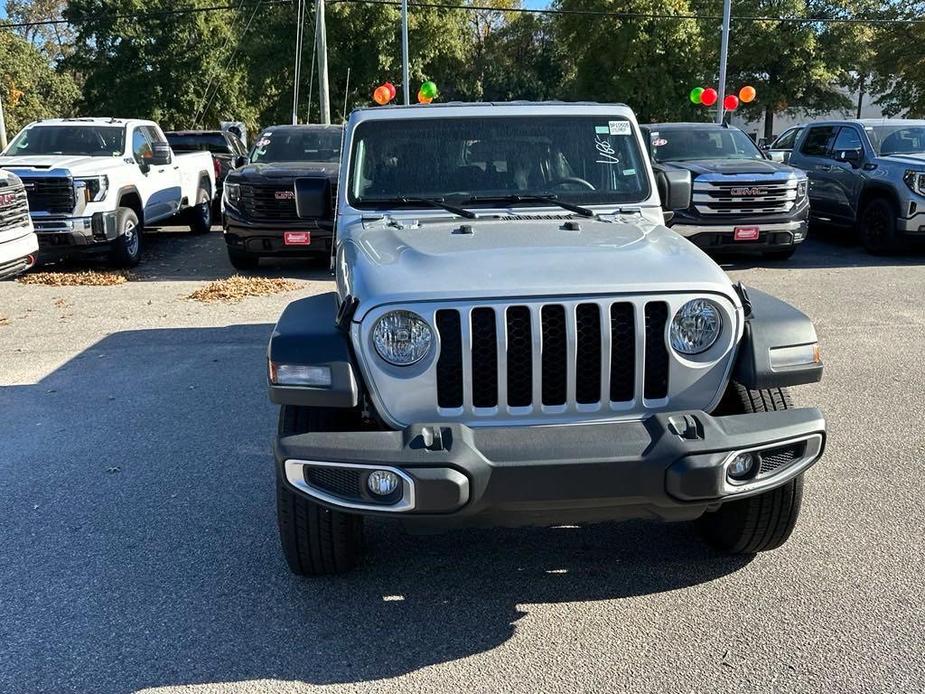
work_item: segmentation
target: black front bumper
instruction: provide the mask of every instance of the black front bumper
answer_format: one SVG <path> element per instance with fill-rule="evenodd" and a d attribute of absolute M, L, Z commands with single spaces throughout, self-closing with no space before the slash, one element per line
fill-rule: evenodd
<path fill-rule="evenodd" d="M 309 433 L 278 438 L 274 449 L 281 476 L 294 488 L 329 507 L 367 515 L 393 515 L 422 525 L 517 525 L 600 521 L 627 518 L 693 519 L 726 500 L 753 495 L 783 484 L 819 460 L 825 444 L 825 421 L 816 408 L 716 417 L 700 411 L 656 414 L 646 420 L 570 426 L 504 427 L 471 428 L 460 424 L 414 425 L 402 431 Z M 731 452 L 772 447 L 777 466 L 745 482 L 733 484 L 726 477 Z M 390 469 L 402 478 L 402 494 L 379 502 L 366 490 L 365 479 L 374 469 Z M 796 451 L 790 463 L 781 464 L 779 452 L 789 447 Z M 322 468 L 337 474 L 317 473 Z"/>
<path fill-rule="evenodd" d="M 282 221 L 270 221 L 248 220 L 227 207 L 223 219 L 224 238 L 229 248 L 261 256 L 300 257 L 330 254 L 333 241 L 333 221 L 297 219 Z M 285 245 L 284 238 L 286 232 L 310 232 L 312 242 L 308 245 Z"/>

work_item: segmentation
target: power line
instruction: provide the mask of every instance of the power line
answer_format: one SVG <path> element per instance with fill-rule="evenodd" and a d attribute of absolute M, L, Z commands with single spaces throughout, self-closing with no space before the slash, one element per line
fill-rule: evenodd
<path fill-rule="evenodd" d="M 580 10 L 545 8 L 503 7 L 484 5 L 464 5 L 448 3 L 434 3 L 409 0 L 409 7 L 424 9 L 440 9 L 470 11 L 491 11 L 524 14 L 585 16 L 624 19 L 682 20 L 721 21 L 722 15 L 700 14 L 669 14 L 649 12 L 629 12 L 594 10 Z M 925 19 L 918 18 L 840 17 L 805 17 L 734 15 L 732 21 L 810 24 L 912 25 L 925 24 Z M 235 4 L 156 11 L 152 12 L 100 15 L 98 19 L 126 19 L 141 20 L 178 15 L 237 9 Z M 0 24 L 0 29 L 11 29 L 64 24 L 70 23 L 65 18 L 39 21 Z M 377 4 L 397 7 L 401 5 L 400 0 L 328 0 L 332 4 Z M 255 5 L 291 5 L 293 0 L 263 0 Z"/>

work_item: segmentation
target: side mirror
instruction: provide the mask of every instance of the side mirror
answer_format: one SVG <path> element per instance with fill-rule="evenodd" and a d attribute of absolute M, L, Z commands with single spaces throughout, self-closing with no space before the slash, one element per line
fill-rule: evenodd
<path fill-rule="evenodd" d="M 670 211 L 689 208 L 692 200 L 692 185 L 691 174 L 688 170 L 672 169 L 666 169 L 659 167 L 655 167 L 655 173 L 657 188 L 660 197 L 662 209 L 666 211 Z"/>
<path fill-rule="evenodd" d="M 233 164 L 233 168 L 241 168 L 247 164 L 247 157 L 242 155 L 234 157 Z"/>
<path fill-rule="evenodd" d="M 317 177 L 313 178 L 297 178 L 294 183 L 296 212 L 300 219 L 322 219 L 330 217 L 331 207 L 331 182 L 325 177 Z"/>
<path fill-rule="evenodd" d="M 152 156 L 146 160 L 151 166 L 163 166 L 171 163 L 172 155 L 172 150 L 167 142 L 154 142 L 152 145 Z"/>
<path fill-rule="evenodd" d="M 836 152 L 834 157 L 836 161 L 843 163 L 848 163 L 855 168 L 859 165 L 862 159 L 862 151 L 858 149 L 854 149 L 850 150 L 841 150 Z"/>

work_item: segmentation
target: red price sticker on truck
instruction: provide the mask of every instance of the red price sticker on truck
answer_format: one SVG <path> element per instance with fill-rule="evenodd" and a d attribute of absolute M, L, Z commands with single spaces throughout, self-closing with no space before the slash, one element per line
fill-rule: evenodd
<path fill-rule="evenodd" d="M 760 236 L 760 227 L 756 226 L 751 226 L 749 227 L 736 227 L 734 230 L 734 241 L 757 241 Z"/>
<path fill-rule="evenodd" d="M 284 245 L 290 246 L 293 245 L 311 245 L 311 236 L 310 232 L 301 232 L 289 231 L 284 233 Z"/>

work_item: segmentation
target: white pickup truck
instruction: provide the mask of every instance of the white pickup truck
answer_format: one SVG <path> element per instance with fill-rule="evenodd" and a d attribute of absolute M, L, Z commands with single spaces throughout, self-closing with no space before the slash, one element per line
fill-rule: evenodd
<path fill-rule="evenodd" d="M 116 267 L 131 267 L 139 262 L 141 255 L 141 232 L 145 227 L 182 215 L 194 233 L 207 233 L 211 226 L 211 204 L 215 189 L 215 166 L 208 152 L 173 153 L 160 127 L 152 121 L 108 118 L 71 118 L 38 121 L 26 126 L 0 155 L 0 168 L 7 169 L 21 178 L 26 189 L 32 218 L 40 245 L 40 261 L 54 260 L 80 253 L 105 253 Z"/>
<path fill-rule="evenodd" d="M 35 264 L 38 250 L 38 243 L 30 218 L 26 195 L 23 184 L 18 177 L 11 173 L 0 170 L 0 279 L 13 277 L 28 269 Z"/>

